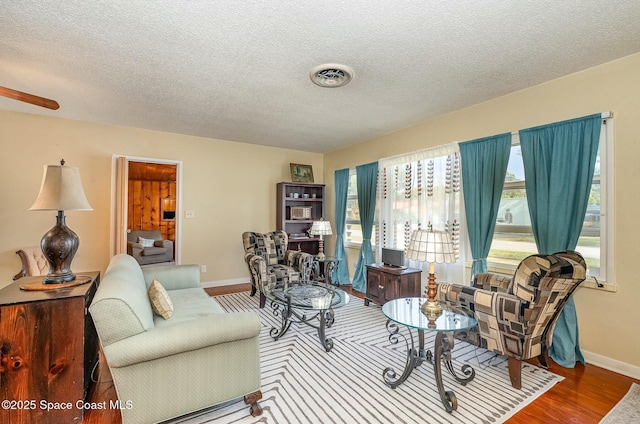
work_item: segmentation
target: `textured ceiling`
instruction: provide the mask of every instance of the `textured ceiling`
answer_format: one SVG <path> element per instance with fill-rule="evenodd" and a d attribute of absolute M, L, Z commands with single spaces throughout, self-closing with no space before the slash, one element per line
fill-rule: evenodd
<path fill-rule="evenodd" d="M 556 1 L 440 0 L 400 1 L 357 0 L 341 1 L 189 0 L 155 1 L 131 0 L 93 1 L 79 0 L 4 0 L 0 6 L 0 85 L 57 100 L 61 109 L 52 111 L 0 97 L 0 109 L 18 111 L 315 152 L 327 152 L 422 122 L 432 117 L 516 91 L 640 51 L 640 0 L 621 0 L 609 3 L 592 0 Z M 308 74 L 312 67 L 329 62 L 344 63 L 354 69 L 354 81 L 341 88 L 320 88 L 311 83 Z"/>

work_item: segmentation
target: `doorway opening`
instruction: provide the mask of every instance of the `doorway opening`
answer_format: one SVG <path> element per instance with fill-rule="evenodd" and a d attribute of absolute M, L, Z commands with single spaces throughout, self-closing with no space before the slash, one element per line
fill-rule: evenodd
<path fill-rule="evenodd" d="M 128 253 L 128 244 L 127 235 L 134 231 L 147 231 L 152 230 L 159 231 L 163 240 L 171 240 L 174 250 L 173 255 L 176 265 L 180 263 L 181 251 L 180 234 L 181 162 L 175 161 L 133 157 L 114 156 L 115 181 L 115 197 L 113 253 Z"/>

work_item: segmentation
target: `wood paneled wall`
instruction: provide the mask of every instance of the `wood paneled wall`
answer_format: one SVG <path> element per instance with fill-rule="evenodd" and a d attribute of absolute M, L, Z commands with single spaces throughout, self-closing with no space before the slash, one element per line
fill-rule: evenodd
<path fill-rule="evenodd" d="M 160 229 L 163 239 L 172 240 L 175 244 L 175 220 L 167 221 L 162 221 L 161 206 L 161 199 L 168 198 L 176 198 L 176 181 L 158 181 L 136 180 L 130 179 L 128 183 L 128 228 L 132 230 L 149 230 Z"/>

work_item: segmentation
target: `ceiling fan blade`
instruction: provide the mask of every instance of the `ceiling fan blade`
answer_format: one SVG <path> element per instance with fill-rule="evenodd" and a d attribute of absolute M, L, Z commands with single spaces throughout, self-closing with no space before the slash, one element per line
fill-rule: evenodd
<path fill-rule="evenodd" d="M 56 101 L 16 90 L 0 86 L 0 96 L 2 96 L 21 101 L 54 110 L 58 110 L 59 105 Z"/>

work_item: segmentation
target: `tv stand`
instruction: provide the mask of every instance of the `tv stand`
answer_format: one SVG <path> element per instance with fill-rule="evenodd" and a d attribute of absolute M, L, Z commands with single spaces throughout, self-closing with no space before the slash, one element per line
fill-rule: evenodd
<path fill-rule="evenodd" d="M 421 297 L 421 270 L 412 268 L 387 266 L 382 264 L 372 264 L 367 266 L 367 273 L 366 292 L 364 301 L 364 305 L 367 306 L 372 302 L 382 305 L 388 301 L 399 298 L 408 297 Z"/>
<path fill-rule="evenodd" d="M 408 268 L 407 266 L 399 266 L 387 264 L 382 263 L 384 264 L 380 265 L 381 269 L 394 270 L 404 270 Z"/>

